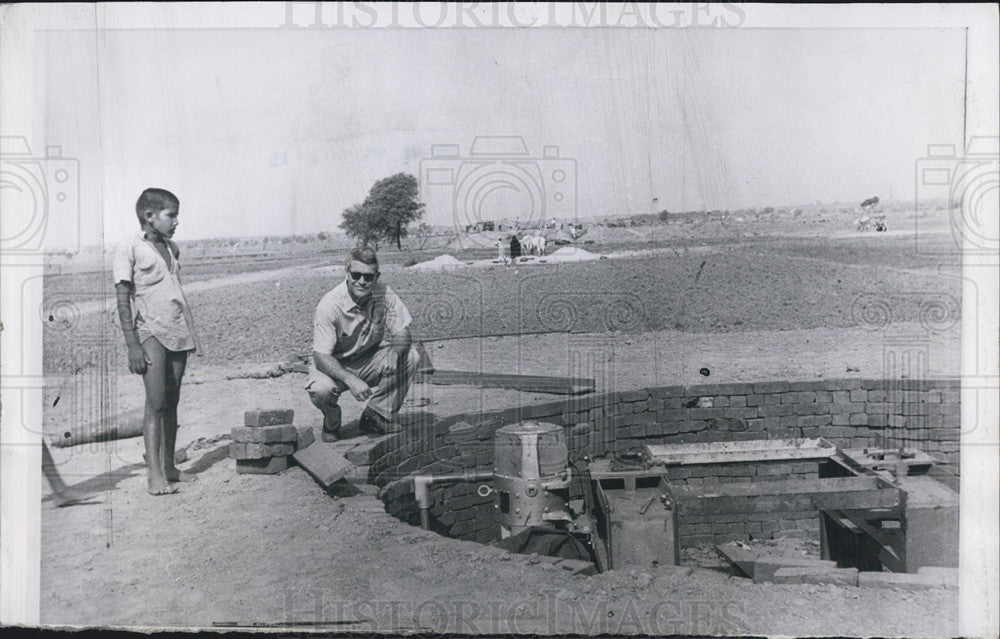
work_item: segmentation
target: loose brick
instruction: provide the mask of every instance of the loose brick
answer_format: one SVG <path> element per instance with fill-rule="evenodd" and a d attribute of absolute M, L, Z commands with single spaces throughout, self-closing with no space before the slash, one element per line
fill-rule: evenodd
<path fill-rule="evenodd" d="M 293 443 L 297 440 L 298 434 L 297 428 L 290 424 L 285 425 L 280 425 L 257 427 L 234 427 L 231 432 L 232 441 L 246 443 Z"/>
<path fill-rule="evenodd" d="M 288 465 L 288 460 L 287 456 L 280 456 L 264 459 L 240 459 L 236 461 L 236 470 L 237 474 L 277 474 L 287 469 Z"/>
<path fill-rule="evenodd" d="M 281 443 L 271 444 L 231 442 L 229 446 L 230 457 L 239 460 L 255 460 L 278 456 L 286 456 L 295 452 L 295 446 L 291 443 Z"/>
<path fill-rule="evenodd" d="M 296 450 L 303 449 L 312 444 L 315 440 L 315 436 L 312 428 L 308 426 L 303 426 L 296 429 L 297 433 L 295 446 Z"/>
<path fill-rule="evenodd" d="M 259 410 L 246 411 L 244 418 L 244 425 L 248 427 L 260 427 L 264 426 L 289 424 L 293 423 L 294 410 L 290 409 L 257 409 Z"/>

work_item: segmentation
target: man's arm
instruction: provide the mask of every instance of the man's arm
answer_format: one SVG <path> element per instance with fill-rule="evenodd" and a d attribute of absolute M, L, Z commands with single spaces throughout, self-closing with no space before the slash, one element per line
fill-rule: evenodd
<path fill-rule="evenodd" d="M 359 401 L 363 401 L 371 397 L 372 391 L 365 381 L 342 366 L 336 358 L 329 354 L 319 352 L 314 350 L 313 355 L 314 364 L 318 370 L 336 381 L 340 381 L 348 387 L 354 397 Z"/>
<path fill-rule="evenodd" d="M 131 373 L 145 374 L 147 366 L 147 360 L 134 327 L 131 303 L 133 288 L 132 282 L 120 281 L 115 283 L 117 310 L 128 352 L 129 369 Z"/>

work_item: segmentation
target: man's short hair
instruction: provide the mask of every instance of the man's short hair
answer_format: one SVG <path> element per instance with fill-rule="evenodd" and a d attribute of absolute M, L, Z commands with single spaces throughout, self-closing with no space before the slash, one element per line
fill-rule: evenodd
<path fill-rule="evenodd" d="M 158 188 L 147 188 L 140 195 L 136 203 L 136 215 L 142 225 L 145 221 L 144 214 L 147 211 L 159 211 L 174 206 L 179 206 L 179 200 L 176 195 L 167 190 Z"/>
<path fill-rule="evenodd" d="M 345 262 L 345 268 L 349 269 L 352 261 L 358 261 L 375 267 L 377 272 L 379 265 L 377 256 L 374 250 L 367 246 L 353 247 L 348 253 Z"/>

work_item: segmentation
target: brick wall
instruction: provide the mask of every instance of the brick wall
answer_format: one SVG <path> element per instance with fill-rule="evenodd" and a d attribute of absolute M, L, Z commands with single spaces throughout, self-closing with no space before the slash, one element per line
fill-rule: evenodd
<path fill-rule="evenodd" d="M 939 459 L 946 470 L 957 475 L 960 417 L 958 380 L 884 380 L 842 379 L 804 382 L 767 382 L 663 387 L 567 398 L 552 402 L 478 414 L 460 415 L 420 423 L 379 443 L 370 453 L 370 480 L 384 490 L 380 493 L 390 513 L 415 525 L 419 520 L 408 475 L 422 473 L 447 473 L 473 469 L 492 470 L 493 432 L 502 425 L 524 420 L 536 420 L 564 425 L 571 460 L 641 449 L 643 444 L 824 437 L 842 448 L 906 445 L 919 448 Z M 492 499 L 477 496 L 474 484 L 433 486 L 432 528 L 446 535 L 480 541 L 495 539 L 499 533 L 492 516 Z M 751 520 L 740 530 L 737 521 L 682 521 L 681 536 L 694 540 L 700 535 L 725 535 L 730 538 L 756 533 L 758 523 L 761 536 L 789 530 L 812 530 L 816 516 L 789 512 Z M 677 480 L 692 483 L 750 481 L 814 475 L 811 467 L 780 463 L 749 466 L 753 472 L 707 466 L 672 468 Z M 721 526 L 705 533 L 713 523 Z"/>
<path fill-rule="evenodd" d="M 679 542 L 682 547 L 702 542 L 718 543 L 751 538 L 766 539 L 781 535 L 802 535 L 818 538 L 819 528 L 819 516 L 815 510 L 794 510 L 784 509 L 780 512 L 759 512 L 711 514 L 687 514 L 681 511 L 678 516 L 678 532 Z M 770 461 L 721 464 L 697 464 L 667 467 L 667 476 L 673 486 L 709 487 L 716 484 L 761 482 L 797 479 L 817 479 L 820 475 L 820 460 L 796 460 L 792 461 Z M 747 511 L 755 510 L 752 505 L 748 498 Z"/>

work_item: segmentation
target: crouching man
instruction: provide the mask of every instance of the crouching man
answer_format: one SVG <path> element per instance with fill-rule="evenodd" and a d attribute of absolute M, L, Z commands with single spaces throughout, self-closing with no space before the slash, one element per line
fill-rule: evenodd
<path fill-rule="evenodd" d="M 341 409 L 338 404 L 339 396 L 348 389 L 357 401 L 368 402 L 361 416 L 359 427 L 363 432 L 382 434 L 400 431 L 396 416 L 403 402 L 419 362 L 419 354 L 411 345 L 410 324 L 411 316 L 399 297 L 387 286 L 379 281 L 379 267 L 376 253 L 368 247 L 356 247 L 346 257 L 346 279 L 326 294 L 316 308 L 314 323 L 313 361 L 305 388 L 312 402 L 324 414 L 323 441 L 337 440 L 341 424 Z"/>

